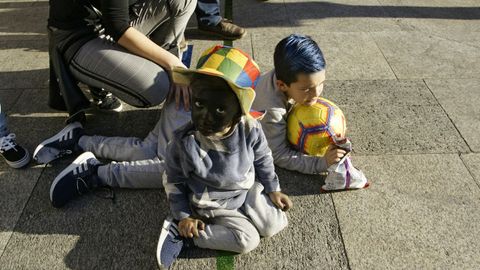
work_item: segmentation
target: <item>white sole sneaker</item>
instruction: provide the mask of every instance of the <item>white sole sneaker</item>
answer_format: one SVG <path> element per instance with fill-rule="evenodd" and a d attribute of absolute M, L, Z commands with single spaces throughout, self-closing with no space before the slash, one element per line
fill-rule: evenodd
<path fill-rule="evenodd" d="M 41 142 L 36 148 L 33 154 L 33 158 L 38 162 L 43 163 L 47 163 L 55 159 L 55 158 L 51 160 L 39 161 L 38 158 L 39 151 L 43 149 L 46 145 L 55 141 L 60 141 L 66 134 L 70 134 L 71 131 L 76 128 L 83 128 L 82 124 L 79 122 L 73 122 L 64 127 L 62 130 L 52 137 L 49 138 Z"/>
<path fill-rule="evenodd" d="M 13 168 L 18 169 L 23 167 L 27 165 L 30 161 L 30 157 L 29 153 L 25 148 L 25 154 L 23 158 L 19 160 L 13 162 L 6 159 L 5 160 L 8 165 Z"/>
<path fill-rule="evenodd" d="M 74 168 L 79 167 L 81 163 L 86 163 L 87 160 L 92 158 L 96 158 L 92 152 L 85 152 L 79 156 L 67 167 L 62 171 L 60 173 L 54 180 L 51 185 L 50 190 L 50 200 L 52 203 L 53 199 L 53 192 L 58 182 L 66 175 L 71 172 Z"/>
<path fill-rule="evenodd" d="M 167 217 L 164 221 L 159 238 L 157 245 L 156 254 L 157 262 L 160 269 L 165 269 L 165 268 L 161 263 L 161 252 L 163 244 L 165 240 L 169 233 L 170 227 L 172 225 L 173 221 L 171 217 Z"/>

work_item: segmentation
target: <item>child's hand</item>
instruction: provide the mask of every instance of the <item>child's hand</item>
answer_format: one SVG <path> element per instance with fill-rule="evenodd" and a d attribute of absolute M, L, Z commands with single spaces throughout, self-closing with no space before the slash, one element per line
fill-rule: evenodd
<path fill-rule="evenodd" d="M 327 168 L 336 163 L 340 161 L 343 156 L 348 153 L 346 151 L 340 148 L 333 144 L 330 144 L 326 152 L 324 157 L 325 157 L 327 165 Z"/>
<path fill-rule="evenodd" d="M 205 226 L 204 222 L 198 219 L 196 219 L 188 217 L 183 219 L 179 222 L 179 231 L 181 236 L 187 238 L 199 237 L 199 230 L 204 230 Z"/>
<path fill-rule="evenodd" d="M 272 202 L 280 209 L 284 211 L 286 211 L 290 209 L 293 205 L 292 201 L 291 201 L 287 195 L 279 191 L 269 192 L 268 194 Z"/>

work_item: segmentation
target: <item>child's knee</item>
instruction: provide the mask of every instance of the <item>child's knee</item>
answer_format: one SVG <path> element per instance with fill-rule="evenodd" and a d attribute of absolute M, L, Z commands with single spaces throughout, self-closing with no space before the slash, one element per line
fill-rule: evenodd
<path fill-rule="evenodd" d="M 235 252 L 240 253 L 247 253 L 253 250 L 259 245 L 260 241 L 260 236 L 256 231 L 248 233 L 244 232 L 238 232 L 237 235 L 237 246 Z"/>
<path fill-rule="evenodd" d="M 281 231 L 288 226 L 288 220 L 286 214 L 282 212 L 278 217 L 267 225 L 262 228 L 257 228 L 259 232 L 259 234 L 263 237 L 271 237 L 277 234 Z"/>

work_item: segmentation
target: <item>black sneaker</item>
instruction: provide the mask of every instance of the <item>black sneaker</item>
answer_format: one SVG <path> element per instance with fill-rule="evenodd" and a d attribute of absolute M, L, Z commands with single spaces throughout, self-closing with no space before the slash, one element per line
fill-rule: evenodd
<path fill-rule="evenodd" d="M 109 92 L 103 89 L 95 88 L 91 87 L 90 90 L 93 99 L 93 103 L 96 108 L 102 111 L 109 112 L 118 112 L 122 111 L 123 107 L 123 106 L 120 100 L 114 96 Z"/>
<path fill-rule="evenodd" d="M 157 246 L 156 256 L 158 264 L 161 269 L 167 269 L 173 263 L 180 253 L 184 245 L 184 238 L 180 235 L 177 222 L 172 219 L 171 217 L 167 217 L 163 224 L 162 229 Z"/>
<path fill-rule="evenodd" d="M 101 164 L 91 152 L 85 152 L 78 157 L 54 179 L 50 189 L 50 199 L 53 206 L 58 208 L 64 206 L 67 202 L 76 197 L 84 194 L 97 187 L 98 187 L 97 167 Z"/>
<path fill-rule="evenodd" d="M 81 123 L 77 122 L 74 122 L 69 124 L 58 133 L 52 137 L 49 138 L 40 143 L 36 148 L 34 152 L 33 157 L 37 162 L 45 164 L 59 158 L 70 155 L 79 150 L 78 141 L 84 133 Z"/>
<path fill-rule="evenodd" d="M 13 132 L 3 137 L 0 137 L 0 153 L 6 161 L 9 166 L 13 168 L 20 168 L 26 166 L 30 161 L 30 156 L 27 150 L 15 142 L 16 135 Z"/>

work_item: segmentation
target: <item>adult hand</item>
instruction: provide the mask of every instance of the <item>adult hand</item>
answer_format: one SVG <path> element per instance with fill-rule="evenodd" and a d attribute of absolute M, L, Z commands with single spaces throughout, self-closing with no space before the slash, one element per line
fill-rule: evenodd
<path fill-rule="evenodd" d="M 183 219 L 179 222 L 179 231 L 181 236 L 187 238 L 199 237 L 199 230 L 204 230 L 205 228 L 205 223 L 202 221 L 198 219 L 188 217 Z"/>
<path fill-rule="evenodd" d="M 348 153 L 343 149 L 339 148 L 335 145 L 331 144 L 327 149 L 325 156 L 327 167 L 330 167 L 331 165 L 336 163 L 340 161 L 343 156 Z"/>
<path fill-rule="evenodd" d="M 173 97 L 175 98 L 176 108 L 178 110 L 180 106 L 181 100 L 183 103 L 185 111 L 189 111 L 190 109 L 190 103 L 191 89 L 189 86 L 185 85 L 181 85 L 172 83 L 168 98 L 168 100 L 172 99 Z"/>
<path fill-rule="evenodd" d="M 291 201 L 287 195 L 279 191 L 269 192 L 268 194 L 271 200 L 277 207 L 278 208 L 284 211 L 286 211 L 290 209 L 293 205 L 292 201 Z"/>

